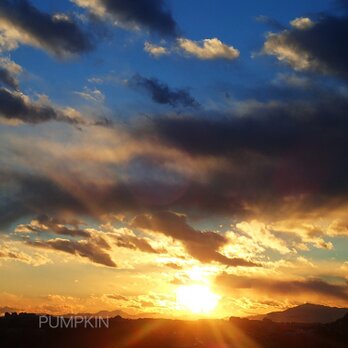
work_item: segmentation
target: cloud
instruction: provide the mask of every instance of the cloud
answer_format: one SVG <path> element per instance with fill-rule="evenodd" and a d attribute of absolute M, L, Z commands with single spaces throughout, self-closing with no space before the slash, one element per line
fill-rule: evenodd
<path fill-rule="evenodd" d="M 82 92 L 76 91 L 73 93 L 84 99 L 90 102 L 99 103 L 103 103 L 105 99 L 105 95 L 99 90 L 95 88 L 93 89 L 89 89 L 86 86 Z"/>
<path fill-rule="evenodd" d="M 5 41 L 11 44 L 2 45 L 8 48 L 14 48 L 20 43 L 29 45 L 40 48 L 60 58 L 72 56 L 90 51 L 93 47 L 92 38 L 91 34 L 85 32 L 71 19 L 66 16 L 58 15 L 50 15 L 41 11 L 33 6 L 28 0 L 2 0 L 0 4 L 0 31 Z"/>
<path fill-rule="evenodd" d="M 4 144 L 1 149 L 8 160 L 9 173 L 2 178 L 1 187 L 7 193 L 6 204 L 0 206 L 0 220 L 4 225 L 24 216 L 36 216 L 41 213 L 56 216 L 65 211 L 97 218 L 104 214 L 153 212 L 157 209 L 197 213 L 201 218 L 218 214 L 235 218 L 236 222 L 258 220 L 268 225 L 272 222 L 287 219 L 322 216 L 331 212 L 330 218 L 338 218 L 333 214 L 346 204 L 348 195 L 347 162 L 346 136 L 348 125 L 345 111 L 348 107 L 348 101 L 344 94 L 321 90 L 297 100 L 261 102 L 250 100 L 232 105 L 229 113 L 203 112 L 198 116 L 159 116 L 137 122 L 132 128 L 125 126 L 120 130 L 87 132 L 85 137 L 74 134 L 76 140 L 69 147 L 69 152 L 58 140 L 51 142 L 40 135 L 21 141 L 23 137 L 15 142 L 3 139 Z M 312 246 L 332 247 L 322 238 L 307 238 L 301 242 Z M 301 240 L 293 237 L 287 248 L 292 250 L 297 239 L 300 246 Z M 38 155 L 28 164 L 28 158 L 33 151 Z M 24 168 L 20 175 L 19 168 Z"/>
<path fill-rule="evenodd" d="M 77 124 L 81 122 L 81 120 L 71 117 L 66 113 L 44 102 L 32 102 L 29 97 L 17 91 L 11 91 L 5 88 L 0 88 L 0 117 L 10 120 L 15 120 L 33 124 L 50 121 L 56 121 L 65 122 L 73 124 Z"/>
<path fill-rule="evenodd" d="M 273 55 L 280 61 L 288 64 L 296 70 L 303 71 L 312 71 L 323 74 L 330 74 L 340 78 L 348 79 L 348 70 L 346 62 L 348 58 L 348 50 L 345 43 L 348 41 L 348 16 L 344 15 L 339 17 L 328 15 L 323 15 L 319 20 L 314 23 L 308 18 L 297 18 L 291 22 L 292 28 L 276 33 L 269 34 L 263 48 L 263 52 L 268 55 Z"/>
<path fill-rule="evenodd" d="M 247 277 L 233 275 L 231 274 L 223 273 L 216 277 L 216 285 L 226 288 L 226 290 L 231 291 L 234 289 L 255 290 L 259 294 L 265 294 L 269 297 L 277 295 L 294 297 L 303 295 L 308 296 L 312 294 L 319 295 L 329 298 L 341 300 L 348 302 L 348 290 L 346 285 L 341 285 L 331 284 L 320 279 L 296 280 L 285 280 L 267 279 Z"/>
<path fill-rule="evenodd" d="M 197 259 L 202 262 L 210 262 L 215 261 L 230 266 L 242 266 L 251 267 L 257 265 L 252 262 L 238 258 L 229 258 L 218 252 L 218 250 L 226 244 L 227 240 L 223 235 L 213 232 L 205 232 L 197 231 L 187 224 L 186 217 L 169 211 L 164 211 L 151 214 L 152 215 L 140 215 L 136 216 L 131 224 L 131 227 L 160 233 L 173 238 L 182 242 L 188 252 L 192 257 Z"/>
<path fill-rule="evenodd" d="M 21 217 L 43 214 L 58 216 L 63 213 L 69 211 L 73 214 L 80 215 L 87 215 L 93 218 L 99 218 L 101 214 L 115 212 L 119 211 L 136 210 L 138 203 L 128 188 L 123 184 L 98 185 L 97 183 L 84 182 L 83 181 L 73 183 L 72 179 L 68 181 L 74 186 L 70 187 L 66 186 L 67 182 L 57 182 L 52 178 L 41 175 L 1 172 L 0 175 L 1 180 L 0 183 L 1 191 L 6 195 L 4 197 L 6 204 L 0 206 L 0 226 L 5 226 Z M 95 205 L 89 203 L 95 201 Z M 78 195 L 82 193 L 82 197 Z"/>
<path fill-rule="evenodd" d="M 79 228 L 79 222 L 75 221 L 68 221 L 50 217 L 44 214 L 39 216 L 30 222 L 30 224 L 21 224 L 16 227 L 15 232 L 18 233 L 53 233 L 58 235 L 62 235 L 76 237 L 90 237 L 91 233 L 83 229 Z"/>
<path fill-rule="evenodd" d="M 96 15 L 102 18 L 108 18 L 112 21 L 114 25 L 132 29 L 136 29 L 145 28 L 152 32 L 155 32 L 167 36 L 177 36 L 177 25 L 170 11 L 166 7 L 164 0 L 141 0 L 143 1 L 132 0 L 71 0 L 77 5 L 81 7 L 86 8 Z"/>
<path fill-rule="evenodd" d="M 297 29 L 304 30 L 308 29 L 314 26 L 315 24 L 310 18 L 306 17 L 298 17 L 300 18 L 296 18 L 290 22 L 291 26 Z"/>
<path fill-rule="evenodd" d="M 256 242 L 259 243 L 266 248 L 269 248 L 277 251 L 282 254 L 287 254 L 291 252 L 291 251 L 283 240 L 277 237 L 270 232 L 264 224 L 254 220 L 250 222 L 242 222 L 237 224 L 236 227 L 241 231 L 242 231 Z"/>
<path fill-rule="evenodd" d="M 159 254 L 165 252 L 164 250 L 158 250 L 154 249 L 148 241 L 142 238 L 141 238 L 134 236 L 117 236 L 116 238 L 115 236 L 117 246 L 134 250 L 138 250 L 143 252 L 150 253 Z"/>
<path fill-rule="evenodd" d="M 32 255 L 25 252 L 20 249 L 20 244 L 21 243 L 9 240 L 5 241 L 4 242 L 1 238 L 0 243 L 1 250 L 0 251 L 0 261 L 8 261 L 8 260 L 21 262 L 29 265 L 36 266 L 42 265 L 47 263 L 50 260 L 43 255 L 35 254 Z"/>
<path fill-rule="evenodd" d="M 104 249 L 108 249 L 110 248 L 106 241 L 100 239 L 101 237 L 100 236 L 98 241 L 93 239 L 89 240 L 82 240 L 74 241 L 76 240 L 63 239 L 59 238 L 46 240 L 28 240 L 24 243 L 33 247 L 55 250 L 60 251 L 85 258 L 89 259 L 91 262 L 99 264 L 110 267 L 116 267 L 116 265 L 109 255 Z"/>
<path fill-rule="evenodd" d="M 144 50 L 153 56 L 157 58 L 164 55 L 174 54 L 181 54 L 185 57 L 194 57 L 198 59 L 205 60 L 212 60 L 219 59 L 234 60 L 239 58 L 240 54 L 239 50 L 222 42 L 216 38 L 209 39 L 205 39 L 201 41 L 195 41 L 185 38 L 179 38 L 176 40 L 176 44 L 171 47 L 167 47 L 163 45 L 157 45 L 147 42 L 145 43 Z"/>
<path fill-rule="evenodd" d="M 132 77 L 128 82 L 128 84 L 130 87 L 144 91 L 149 94 L 154 102 L 161 104 L 167 104 L 173 107 L 183 106 L 184 107 L 198 108 L 199 106 L 198 102 L 194 99 L 186 89 L 172 89 L 167 85 L 154 78 L 147 78 L 137 74 Z"/>
<path fill-rule="evenodd" d="M 235 60 L 240 56 L 240 52 L 236 48 L 227 45 L 222 42 L 217 38 L 205 39 L 200 42 L 191 40 L 184 38 L 180 38 L 177 40 L 179 46 L 183 52 L 187 54 L 195 57 L 199 59 L 206 60 L 220 59 Z"/>
<path fill-rule="evenodd" d="M 279 236 L 284 236 L 288 239 L 292 240 L 293 247 L 300 250 L 308 250 L 308 244 L 310 244 L 317 248 L 330 250 L 333 249 L 333 244 L 324 240 L 323 237 L 330 235 L 329 228 L 327 230 L 320 227 L 314 223 L 311 219 L 304 220 L 294 218 L 287 220 L 279 221 L 271 224 L 266 227 L 275 234 Z"/>
<path fill-rule="evenodd" d="M 100 117 L 93 120 L 88 120 L 83 118 L 80 112 L 72 108 L 64 108 L 53 105 L 46 96 L 42 96 L 36 101 L 34 101 L 28 96 L 19 91 L 12 91 L 8 89 L 0 87 L 0 121 L 2 119 L 14 122 L 14 124 L 21 123 L 36 124 L 53 121 L 66 123 L 79 126 L 93 126 L 108 127 L 112 125 L 112 121 L 107 118 Z"/>
<path fill-rule="evenodd" d="M 242 218 L 243 213 L 248 215 L 281 214 L 281 207 L 305 213 L 311 210 L 325 206 L 328 200 L 332 201 L 331 209 L 342 202 L 348 193 L 348 179 L 343 175 L 347 170 L 347 163 L 343 160 L 347 155 L 346 138 L 345 134 L 348 127 L 345 111 L 348 107 L 348 101 L 345 96 L 324 91 L 306 100 L 261 103 L 250 101 L 231 112 L 221 116 L 208 115 L 204 117 L 154 117 L 148 127 L 136 133 L 141 138 L 149 133 L 159 142 L 183 151 L 189 155 L 198 158 L 219 158 L 226 163 L 212 172 L 206 182 L 197 182 L 192 184 L 185 197 L 187 204 L 191 198 L 195 208 L 209 207 L 213 211 L 231 213 Z"/>
<path fill-rule="evenodd" d="M 22 67 L 7 58 L 0 57 L 0 81 L 4 86 L 12 89 L 17 90 L 19 89 L 19 83 L 16 76 L 22 72 Z"/>
<path fill-rule="evenodd" d="M 149 42 L 145 42 L 144 46 L 144 50 L 151 55 L 157 58 L 164 55 L 168 55 L 170 53 L 168 49 L 165 47 L 157 45 L 155 45 Z"/>

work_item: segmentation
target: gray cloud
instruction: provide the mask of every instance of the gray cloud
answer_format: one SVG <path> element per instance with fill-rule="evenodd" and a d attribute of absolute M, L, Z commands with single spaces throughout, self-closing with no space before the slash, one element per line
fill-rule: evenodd
<path fill-rule="evenodd" d="M 22 232 L 33 233 L 51 233 L 55 234 L 76 237 L 90 237 L 91 233 L 79 227 L 79 222 L 75 221 L 69 221 L 50 217 L 45 214 L 41 214 L 33 220 L 28 224 L 22 224 L 16 227 L 16 231 Z"/>
<path fill-rule="evenodd" d="M 172 89 L 167 85 L 154 78 L 147 78 L 137 74 L 132 77 L 128 82 L 129 86 L 135 89 L 143 91 L 150 95 L 153 101 L 160 104 L 167 104 L 173 107 L 183 106 L 184 107 L 198 108 L 199 104 L 190 94 L 187 89 Z"/>
<path fill-rule="evenodd" d="M 32 241 L 28 239 L 25 243 L 33 247 L 55 250 L 86 258 L 95 263 L 110 267 L 116 267 L 116 265 L 109 255 L 104 249 L 110 249 L 109 245 L 100 237 L 96 240 L 81 240 L 77 241 L 73 240 L 63 239 L 37 240 Z"/>
<path fill-rule="evenodd" d="M 18 80 L 14 77 L 10 71 L 3 67 L 0 67 L 0 82 L 4 84 L 6 86 L 12 89 L 18 90 L 19 86 Z"/>
<path fill-rule="evenodd" d="M 143 238 L 142 238 L 134 236 L 123 235 L 125 236 L 120 236 L 114 237 L 117 246 L 134 250 L 137 250 L 148 253 L 160 254 L 165 252 L 166 251 L 162 249 L 158 250 L 153 248 L 148 241 L 147 241 Z"/>
<path fill-rule="evenodd" d="M 15 41 L 39 47 L 53 54 L 58 57 L 62 57 L 79 54 L 90 51 L 93 47 L 92 40 L 92 35 L 83 31 L 73 20 L 61 15 L 53 16 L 43 12 L 36 8 L 27 0 L 2 0 L 0 4 L 0 28 L 6 32 L 8 37 Z"/>
<path fill-rule="evenodd" d="M 261 212 L 269 211 L 274 213 L 279 210 L 273 208 L 285 204 L 284 197 L 304 196 L 298 204 L 304 203 L 299 209 L 304 212 L 308 209 L 323 206 L 331 199 L 338 204 L 348 195 L 348 180 L 344 174 L 348 169 L 345 159 L 348 155 L 346 143 L 348 124 L 345 111 L 348 107 L 348 99 L 343 95 L 337 95 L 324 91 L 305 101 L 293 101 L 266 103 L 245 103 L 242 116 L 237 112 L 218 117 L 162 117 L 153 118 L 147 129 L 142 127 L 142 133 L 136 133 L 139 137 L 151 135 L 158 142 L 183 151 L 190 156 L 220 159 L 226 163 L 209 175 L 209 182 L 193 182 L 186 194 L 178 204 L 192 204 L 191 208 L 202 208 L 236 215 L 252 213 L 253 209 L 249 210 L 245 207 L 256 207 Z"/>
<path fill-rule="evenodd" d="M 348 68 L 346 63 L 348 58 L 348 51 L 346 43 L 348 39 L 348 16 L 346 12 L 343 16 L 322 15 L 317 21 L 305 26 L 295 25 L 290 29 L 284 30 L 278 33 L 273 33 L 269 35 L 264 45 L 263 52 L 267 54 L 276 56 L 279 60 L 287 63 L 297 70 L 305 70 L 317 72 L 325 74 L 331 74 L 340 78 L 348 79 Z M 346 1 L 342 2 L 347 6 Z M 291 23 L 298 23 L 298 20 Z"/>
<path fill-rule="evenodd" d="M 93 121 L 88 121 L 84 119 L 76 112 L 76 116 L 74 113 L 70 113 L 68 109 L 65 110 L 55 106 L 47 101 L 32 101 L 30 98 L 19 91 L 11 91 L 5 88 L 0 88 L 0 117 L 8 120 L 24 122 L 24 123 L 35 124 L 52 121 L 63 122 L 79 126 L 92 126 L 109 127 L 113 125 L 112 121 L 106 118 L 100 118 Z"/>
<path fill-rule="evenodd" d="M 63 112 L 57 109 L 52 106 L 30 101 L 29 97 L 25 97 L 22 93 L 10 91 L 4 88 L 0 88 L 0 117 L 11 120 L 17 120 L 32 124 L 49 121 L 60 121 L 74 124 L 78 123 L 78 121 L 65 115 Z"/>
<path fill-rule="evenodd" d="M 186 220 L 186 217 L 172 212 L 164 211 L 145 215 L 140 215 L 135 217 L 131 225 L 134 228 L 149 230 L 160 233 L 175 239 L 181 241 L 190 255 L 202 262 L 210 262 L 215 261 L 230 266 L 257 266 L 254 263 L 249 261 L 238 258 L 228 258 L 217 251 L 228 242 L 224 236 L 214 232 L 204 232 L 198 231 L 189 226 Z"/>

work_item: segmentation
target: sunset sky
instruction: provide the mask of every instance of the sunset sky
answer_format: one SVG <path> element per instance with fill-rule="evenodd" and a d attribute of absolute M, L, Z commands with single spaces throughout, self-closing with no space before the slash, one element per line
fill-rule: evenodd
<path fill-rule="evenodd" d="M 244 316 L 273 311 L 308 302 L 348 308 L 348 0 L 289 1 L 269 0 L 199 0 L 0 0 L 0 314 L 10 310 L 58 314 L 119 310 L 130 315 L 185 318 L 200 315 L 212 317 Z"/>

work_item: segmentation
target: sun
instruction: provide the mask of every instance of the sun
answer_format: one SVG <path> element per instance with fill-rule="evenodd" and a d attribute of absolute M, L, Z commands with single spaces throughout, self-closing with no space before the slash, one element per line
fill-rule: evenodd
<path fill-rule="evenodd" d="M 182 286 L 178 288 L 176 293 L 177 297 L 177 303 L 179 307 L 187 310 L 195 314 L 208 314 L 212 312 L 216 307 L 219 301 L 220 297 L 212 292 L 208 286 L 202 285 L 190 285 L 188 286 Z"/>

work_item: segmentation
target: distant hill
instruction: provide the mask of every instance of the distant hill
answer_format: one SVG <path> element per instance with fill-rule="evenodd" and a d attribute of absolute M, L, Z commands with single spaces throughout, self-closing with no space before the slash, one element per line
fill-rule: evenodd
<path fill-rule="evenodd" d="M 286 311 L 273 312 L 263 315 L 258 315 L 249 317 L 249 319 L 254 320 L 259 320 L 268 319 L 277 322 L 316 323 L 327 323 L 335 321 L 344 317 L 348 312 L 348 308 L 343 308 L 331 307 L 307 303 L 302 305 L 285 310 Z"/>

